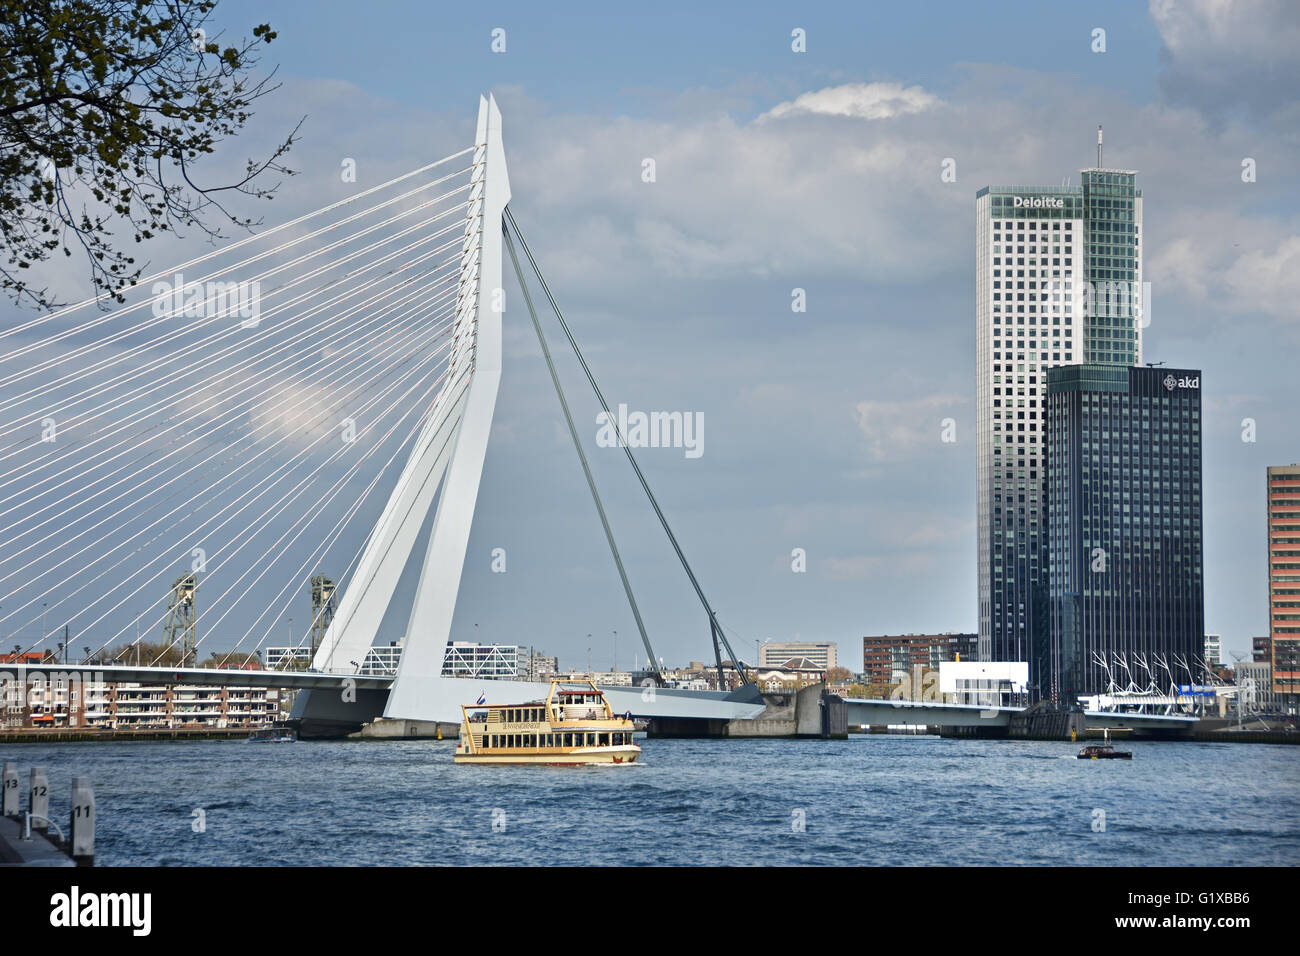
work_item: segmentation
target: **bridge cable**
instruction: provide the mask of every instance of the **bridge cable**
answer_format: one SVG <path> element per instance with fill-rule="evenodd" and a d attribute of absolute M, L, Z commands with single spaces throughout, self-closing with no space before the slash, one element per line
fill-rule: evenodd
<path fill-rule="evenodd" d="M 278 225 L 263 232 L 257 233 L 175 266 L 173 271 L 182 271 L 186 268 L 286 230 L 324 213 L 329 212 L 448 162 L 476 150 L 479 146 L 472 146 L 383 183 L 377 185 Z M 102 295 L 95 295 L 80 302 L 66 306 L 25 323 L 0 331 L 0 338 L 14 335 L 101 300 Z M 139 279 L 117 291 L 123 293 L 145 286 L 169 274 L 167 269 Z M 432 185 L 426 184 L 416 189 L 364 211 L 369 212 Z M 440 182 L 458 174 L 454 173 L 435 182 Z M 219 271 L 208 275 L 205 279 L 226 270 Z M 266 254 L 261 252 L 256 258 Z M 333 223 L 329 228 L 340 223 Z"/>
<path fill-rule="evenodd" d="M 151 412 L 164 409 L 172 400 L 168 396 L 148 407 L 132 412 L 109 432 L 100 437 L 104 429 L 82 443 L 80 448 L 74 445 L 70 451 L 59 457 L 46 462 L 38 462 L 28 468 L 28 473 L 19 477 L 28 477 L 41 468 L 75 456 L 78 451 L 83 451 L 130 427 L 132 418 L 135 425 L 143 425 L 143 429 L 127 435 L 92 457 L 99 458 L 110 452 L 125 446 L 126 450 L 95 464 L 85 461 L 78 463 L 90 466 L 86 471 L 73 477 L 81 477 L 108 465 L 127 454 L 133 448 L 133 443 L 143 440 L 150 431 L 157 430 L 163 423 L 149 424 L 148 419 Z M 258 362 L 263 362 L 281 353 L 290 352 L 291 357 L 277 362 L 281 369 L 302 357 L 291 353 L 296 349 L 303 349 L 303 337 L 296 340 L 289 340 L 270 351 L 259 353 L 215 373 L 207 379 L 191 384 L 189 394 L 197 394 L 201 389 L 210 388 L 214 383 L 231 379 L 235 372 L 252 371 Z M 392 288 L 383 288 L 368 299 L 323 323 L 319 323 L 308 331 L 310 335 L 320 333 L 344 319 L 355 315 L 375 301 L 382 301 L 385 296 L 392 297 Z M 225 395 L 245 393 L 257 385 L 248 378 L 210 394 L 211 404 L 223 404 L 228 401 Z M 161 385 L 149 388 L 142 396 L 139 390 L 132 394 L 115 396 L 109 401 L 105 401 L 102 414 L 110 413 L 114 408 L 124 405 L 128 399 L 143 397 L 167 384 L 164 377 Z M 165 420 L 163 431 L 180 430 L 180 426 L 186 422 L 201 419 L 203 411 L 197 411 L 178 419 L 177 415 Z M 74 464 L 55 475 L 45 478 L 41 489 L 36 495 L 36 500 L 49 494 L 58 486 L 51 486 L 49 481 L 74 469 L 78 465 Z M 1 505 L 20 496 L 20 491 L 0 499 Z M 387 311 L 386 307 L 378 312 L 369 315 L 361 322 L 372 320 Z M 216 363 L 208 361 L 190 368 L 195 371 Z M 264 370 L 263 379 L 278 368 L 273 365 Z M 414 297 L 405 293 L 402 299 L 395 300 L 395 305 Z M 0 490 L 18 479 L 7 481 L 0 480 Z M 3 480 L 20 469 L 16 468 L 0 476 Z M 297 323 L 298 318 L 289 323 L 280 325 L 282 329 Z M 357 325 L 355 321 L 347 330 L 354 330 Z M 30 504 L 35 499 L 28 497 L 25 502 Z M 164 455 L 164 459 L 173 455 L 174 451 Z M 73 426 L 65 423 L 62 428 L 67 429 Z M 95 480 L 97 485 L 102 483 L 103 478 Z M 256 400 L 258 396 L 254 394 L 251 399 Z M 450 295 L 453 289 L 443 295 Z M 362 288 L 374 283 L 366 283 Z"/>
<path fill-rule="evenodd" d="M 345 524 L 361 507 L 388 468 L 402 451 L 412 447 L 415 439 L 435 412 L 436 403 L 428 405 L 424 413 L 418 417 L 406 436 L 376 473 L 359 499 L 335 525 L 327 537 L 308 560 L 301 565 L 291 580 L 300 580 L 308 565 L 314 561 L 318 570 L 320 561 L 342 534 Z M 282 608 L 252 651 L 256 652 L 270 637 L 273 629 L 289 610 L 292 598 Z M 341 590 L 341 582 L 349 580 L 350 575 L 362 556 L 366 542 L 363 542 L 338 580 Z M 418 400 L 410 405 L 412 409 L 422 407 L 444 379 L 440 376 Z M 250 627 L 222 661 L 220 666 L 224 666 L 230 655 L 236 652 L 255 627 Z M 458 414 L 451 422 L 452 426 L 440 447 L 440 455 L 451 439 L 451 432 L 461 419 Z M 295 651 L 302 648 L 311 635 L 310 627 L 294 647 Z M 464 392 L 466 385 L 462 385 L 457 392 L 457 401 Z M 281 597 L 287 589 L 287 584 L 275 598 Z M 409 411 L 403 414 L 398 424 L 409 416 Z M 265 616 L 265 612 L 254 621 L 254 625 Z"/>
<path fill-rule="evenodd" d="M 147 471 L 190 446 L 209 439 L 225 425 L 231 424 L 247 413 L 246 400 L 215 419 L 213 428 L 205 435 L 188 440 L 182 445 L 169 451 L 160 458 L 152 457 L 153 453 L 148 452 L 142 457 L 151 459 L 133 473 L 122 478 L 105 487 L 101 487 L 110 475 L 95 479 L 94 486 L 97 490 L 88 497 L 80 501 L 72 499 L 68 507 L 29 529 L 14 534 L 14 542 L 34 533 L 44 526 L 72 512 L 83 509 L 79 519 L 89 518 L 125 497 L 129 497 L 133 490 L 128 483 L 133 478 L 144 475 Z M 197 458 L 206 451 L 215 449 L 211 455 L 169 479 L 160 486 L 149 491 L 140 500 L 160 492 L 175 481 L 214 459 L 230 452 L 233 446 L 229 443 L 222 444 L 214 440 L 208 442 L 206 448 L 196 450 L 149 477 L 161 479 L 175 466 L 182 465 Z M 61 533 L 64 537 L 63 544 L 70 544 L 131 508 L 127 505 L 101 519 L 91 526 L 68 537 L 69 529 L 62 527 L 50 532 L 43 538 L 16 551 L 0 561 L 0 571 L 8 563 Z M 318 368 L 321 373 L 340 365 L 342 354 L 317 360 L 298 374 Z M 114 497 L 87 512 L 84 508 L 93 500 L 115 487 L 127 483 L 127 488 Z M 237 440 L 236 444 L 246 438 L 254 438 L 258 432 L 271 426 L 273 422 L 265 422 L 254 428 L 245 436 Z M 303 399 L 299 398 L 293 404 L 277 413 L 285 415 L 295 412 L 303 403 Z M 50 509 L 51 505 L 45 505 L 33 514 L 23 515 L 15 524 L 19 524 Z M 0 584 L 29 567 L 33 562 L 0 577 Z M 385 325 L 386 329 L 397 323 L 400 319 L 392 319 Z M 92 545 L 111 537 L 111 533 L 95 541 Z M 419 310 L 418 306 L 401 317 L 406 317 Z M 77 555 L 73 554 L 54 568 L 59 566 Z M 338 384 L 345 380 L 341 375 L 339 381 L 330 385 Z M 309 404 L 315 403 L 315 399 L 308 399 Z M 253 401 L 261 396 L 253 395 Z M 144 484 L 144 478 L 137 484 Z M 269 415 L 270 408 L 265 408 Z"/>
<path fill-rule="evenodd" d="M 609 421 L 613 424 L 620 443 L 643 489 L 708 616 L 715 647 L 715 656 L 720 656 L 716 647 L 719 638 L 726 649 L 744 685 L 752 682 L 740 667 L 739 661 L 717 621 L 716 616 L 665 517 L 643 473 L 623 436 L 606 400 L 597 383 L 528 245 L 519 228 L 510 208 L 505 206 L 504 215 L 515 234 L 573 350 Z M 721 690 L 721 663 L 719 659 L 718 664 Z"/>
<path fill-rule="evenodd" d="M 134 357 L 135 353 L 149 351 L 175 340 L 189 340 L 186 350 L 198 350 L 207 342 L 231 336 L 236 333 L 224 326 L 218 326 L 222 331 L 209 334 L 206 339 L 195 341 L 191 338 L 200 328 L 213 325 L 231 313 L 231 308 L 227 307 L 196 322 L 184 324 L 169 334 L 132 346 L 76 373 L 68 373 L 59 379 L 44 382 L 0 403 L 0 410 L 6 410 Z M 36 365 L 28 365 L 0 380 L 0 384 L 9 385 L 40 374 L 59 365 L 161 324 L 174 324 L 175 316 L 169 311 L 151 319 Z M 348 254 L 332 260 L 289 282 L 275 287 L 263 296 L 263 300 L 330 271 L 369 252 L 431 224 L 469 204 L 462 204 L 431 216 Z M 403 213 L 288 262 L 254 275 L 248 281 L 260 281 L 368 234 L 403 217 Z M 344 278 L 384 263 L 436 236 L 452 232 L 460 228 L 462 222 L 458 221 L 422 239 L 418 239 L 394 253 L 347 274 Z M 343 280 L 333 278 L 269 312 L 266 317 L 324 291 Z M 7 425 L 7 435 L 23 422 L 25 415 L 21 414 Z M 147 369 L 138 367 L 125 375 L 128 379 L 146 374 Z M 30 347 L 53 343 L 54 339 L 47 339 Z M 162 361 L 184 354 L 183 350 L 166 357 Z M 159 294 L 153 301 L 161 302 L 165 295 Z M 11 353 L 2 360 L 14 358 L 18 353 Z M 143 302 L 130 307 L 126 311 L 148 303 Z M 184 287 L 199 286 L 197 281 Z M 205 303 L 213 295 L 210 291 Z"/>
<path fill-rule="evenodd" d="M 440 386 L 441 378 L 435 380 L 416 401 L 405 404 L 406 410 L 369 449 L 344 472 L 327 491 L 312 504 L 271 546 L 273 550 L 292 545 L 307 531 L 318 516 L 329 513 L 329 506 L 375 451 L 379 449 L 396 430 Z M 303 569 L 309 564 L 318 560 L 322 545 L 318 544 L 309 557 L 285 582 L 276 595 L 268 601 L 268 605 L 246 630 L 229 653 L 239 650 L 255 629 L 258 623 L 272 611 L 272 605 L 298 584 Z M 287 613 L 292 602 L 292 595 L 273 620 L 271 625 L 252 650 L 258 650 L 269 637 L 281 618 Z M 234 609 L 239 600 L 237 596 L 215 621 L 209 623 L 206 637 L 215 632 L 220 624 Z M 214 606 L 235 589 L 257 564 L 257 559 L 214 601 Z M 256 587 L 276 566 L 272 558 L 249 585 L 249 590 Z M 418 381 L 399 397 L 399 402 L 404 402 L 418 386 Z M 175 643 L 175 639 L 155 660 L 155 664 Z M 195 642 L 195 651 L 201 645 L 203 638 Z M 285 539 L 290 531 L 294 532 L 286 543 Z M 400 406 L 395 402 L 389 410 Z M 289 504 L 298 499 L 296 494 Z M 196 626 L 202 619 L 197 617 Z"/>
<path fill-rule="evenodd" d="M 566 398 L 517 256 L 515 246 L 507 226 L 503 223 L 502 228 L 503 236 L 545 360 L 588 485 L 642 641 L 649 657 L 650 666 L 657 676 L 663 678 L 614 537 Z"/>
<path fill-rule="evenodd" d="M 221 560 L 210 566 L 207 573 L 214 573 L 231 563 L 237 555 L 254 542 L 256 535 L 268 529 L 275 520 L 308 491 L 322 471 L 345 454 L 347 443 L 342 444 L 315 468 L 237 533 L 230 542 L 234 547 L 223 552 Z M 243 593 L 247 595 L 274 566 L 275 552 L 289 532 L 304 520 L 300 516 L 261 557 L 254 560 L 213 602 L 214 608 L 255 570 L 263 557 L 269 561 Z M 359 408 L 357 414 L 358 419 L 408 379 L 422 377 L 422 367 L 431 361 L 425 358 Z M 402 406 L 417 386 L 412 385 L 376 416 L 381 417 Z M 307 523 L 294 535 L 294 541 L 316 516 L 326 501 L 323 496 L 304 512 Z M 345 472 L 328 494 L 331 500 L 346 479 L 354 473 L 360 462 L 354 462 Z M 239 596 L 213 621 L 208 621 L 209 632 L 216 628 L 237 605 Z M 101 647 L 119 639 L 128 628 L 123 627 Z M 114 610 L 145 587 L 141 585 L 115 606 Z M 358 437 L 366 436 L 372 427 L 371 423 L 358 430 Z M 150 626 L 150 630 L 162 624 L 165 614 L 155 619 Z M 372 445 L 361 460 L 367 459 L 378 445 Z M 92 627 L 107 616 L 107 611 L 87 627 Z M 196 619 L 196 625 L 204 621 L 200 614 Z M 157 606 L 162 601 L 153 601 L 148 607 Z M 153 578 L 165 572 L 164 568 L 156 572 Z M 162 653 L 151 663 L 156 664 Z M 177 642 L 174 638 L 168 649 Z"/>
<path fill-rule="evenodd" d="M 198 527 L 202 528 L 209 525 L 223 514 L 229 511 L 251 494 L 255 493 L 258 497 L 264 492 L 256 490 L 264 485 L 268 486 L 263 490 L 268 490 L 278 485 L 283 478 L 288 476 L 297 466 L 296 462 L 304 457 L 307 452 L 314 446 L 324 439 L 328 433 L 324 433 L 316 438 L 303 449 L 296 454 L 287 462 L 277 467 L 265 477 L 264 477 L 252 488 L 244 492 L 224 506 L 209 515 L 207 519 Z M 255 454 L 240 465 L 234 470 L 237 471 L 250 464 L 258 458 L 272 451 L 276 447 L 284 442 L 284 438 L 277 440 L 270 445 Z M 166 515 L 159 519 L 156 519 L 154 523 L 146 528 L 139 531 L 133 537 L 138 537 L 146 532 L 160 521 L 180 510 L 187 504 L 203 497 L 203 492 L 189 499 L 189 501 L 174 509 Z M 239 507 L 224 521 L 209 533 L 213 533 L 218 530 L 226 524 L 230 522 L 234 515 L 246 509 L 248 505 L 244 504 Z M 100 577 L 107 573 L 110 567 L 90 581 L 84 583 L 76 590 L 78 591 L 82 590 L 89 586 Z M 164 555 L 161 555 L 149 561 L 145 568 L 152 566 L 159 560 L 165 560 Z M 166 571 L 165 566 L 153 574 L 149 580 L 153 580 Z M 64 579 L 60 584 L 66 583 L 78 577 L 81 572 Z M 230 476 L 233 472 L 228 471 L 223 477 L 218 479 L 217 484 L 220 484 L 221 481 Z M 367 385 L 359 389 L 355 394 L 359 395 L 371 386 Z M 364 406 L 363 410 L 367 409 L 376 401 L 373 399 Z M 114 567 L 130 556 L 129 554 L 117 561 Z M 101 649 L 109 643 L 116 639 L 116 635 L 99 648 Z M 184 519 L 180 519 L 171 525 L 173 529 Z M 76 591 L 73 594 L 66 595 L 64 599 L 65 601 L 75 595 Z M 270 480 L 277 472 L 281 473 L 280 477 Z M 391 385 L 385 389 L 383 394 L 387 393 L 392 387 Z M 211 484 L 205 491 L 210 490 L 216 486 Z M 403 374 L 403 379 L 409 376 L 410 372 Z M 30 601 L 24 607 L 31 605 L 34 602 Z M 43 643 L 46 638 L 43 637 L 39 643 Z M 116 607 L 120 606 L 122 602 L 114 606 Z M 151 606 L 160 602 L 155 601 Z M 368 360 L 365 364 L 371 364 Z M 74 619 L 80 615 L 74 615 Z M 271 484 L 267 485 L 268 480 Z M 139 548 L 137 545 L 136 552 Z M 139 591 L 140 587 L 135 590 Z M 85 609 L 88 611 L 91 609 Z"/>

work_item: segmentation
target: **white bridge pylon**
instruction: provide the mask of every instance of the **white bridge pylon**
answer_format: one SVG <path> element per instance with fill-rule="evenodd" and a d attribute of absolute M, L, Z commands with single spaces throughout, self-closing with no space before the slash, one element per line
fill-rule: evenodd
<path fill-rule="evenodd" d="M 502 371 L 503 253 L 503 216 L 511 195 L 501 136 L 501 117 L 494 97 L 481 98 L 448 372 L 380 518 L 371 533 L 313 663 L 313 670 L 350 676 L 369 653 L 435 498 L 437 505 L 407 625 L 399 667 L 389 689 L 383 717 L 459 723 L 462 705 L 472 705 L 484 694 L 520 700 L 543 697 L 549 685 L 535 682 L 489 682 L 442 676 Z M 616 711 L 648 716 L 718 719 L 756 716 L 764 708 L 762 702 L 731 700 L 725 692 L 691 692 L 671 689 L 607 688 L 606 693 Z M 312 702 L 303 697 L 302 717 L 352 722 L 347 703 L 341 711 L 328 697 Z"/>
<path fill-rule="evenodd" d="M 351 673 L 369 652 L 441 483 L 441 490 L 409 617 L 400 664 L 383 715 L 394 718 L 459 720 L 460 699 L 441 677 L 501 376 L 502 215 L 511 195 L 501 136 L 501 116 L 494 97 L 480 98 L 470 199 L 460 266 L 459 287 L 449 371 L 402 472 L 367 543 L 330 626 L 312 663 L 315 670 Z"/>

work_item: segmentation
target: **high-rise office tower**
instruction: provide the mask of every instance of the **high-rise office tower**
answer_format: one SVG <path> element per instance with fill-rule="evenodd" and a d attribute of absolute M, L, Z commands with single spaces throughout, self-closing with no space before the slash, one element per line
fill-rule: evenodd
<path fill-rule="evenodd" d="M 1079 186 L 988 186 L 977 192 L 977 504 L 979 635 L 982 661 L 1028 660 L 1036 697 L 1044 693 L 1040 672 L 1047 664 L 1050 629 L 1047 600 L 1044 400 L 1048 368 L 1085 362 L 1122 366 L 1141 363 L 1141 244 L 1142 202 L 1135 171 L 1102 168 L 1099 130 L 1098 167 L 1083 170 Z"/>
<path fill-rule="evenodd" d="M 1205 645 L 1203 599 L 1201 404 L 1201 373 L 1196 370 L 1087 364 L 1052 369 L 1047 375 L 1048 576 L 1051 616 L 1050 667 L 1044 695 L 1069 705 L 1079 696 L 1107 691 L 1108 674 L 1162 687 L 1206 679 L 1200 661 Z"/>
<path fill-rule="evenodd" d="M 1269 560 L 1269 612 L 1270 632 L 1267 658 L 1272 666 L 1273 692 L 1282 696 L 1286 707 L 1293 708 L 1300 703 L 1300 465 L 1273 466 L 1267 469 L 1267 517 Z"/>

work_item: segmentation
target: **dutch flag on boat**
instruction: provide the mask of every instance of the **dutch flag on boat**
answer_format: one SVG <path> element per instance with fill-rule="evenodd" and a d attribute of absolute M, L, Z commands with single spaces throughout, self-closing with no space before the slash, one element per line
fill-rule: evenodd
<path fill-rule="evenodd" d="M 476 702 L 476 705 L 484 705 L 486 702 L 486 698 L 485 694 L 480 694 Z"/>

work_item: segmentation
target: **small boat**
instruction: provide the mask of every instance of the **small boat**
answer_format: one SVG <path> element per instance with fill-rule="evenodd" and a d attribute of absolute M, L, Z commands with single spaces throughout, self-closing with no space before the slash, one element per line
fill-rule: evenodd
<path fill-rule="evenodd" d="M 1109 741 L 1109 730 L 1104 728 L 1104 743 L 1087 745 L 1077 754 L 1078 759 L 1132 759 L 1132 753 L 1125 751 L 1116 751 Z"/>
<path fill-rule="evenodd" d="M 453 761 L 457 763 L 571 765 L 635 763 L 642 750 L 634 741 L 634 725 L 630 715 L 616 716 L 604 695 L 592 681 L 552 681 L 545 701 L 536 700 L 522 704 L 462 706 L 463 720 Z"/>
<path fill-rule="evenodd" d="M 252 743 L 256 742 L 271 743 L 289 743 L 297 741 L 296 735 L 291 731 L 272 728 L 267 730 L 257 731 L 246 738 L 246 742 Z"/>

